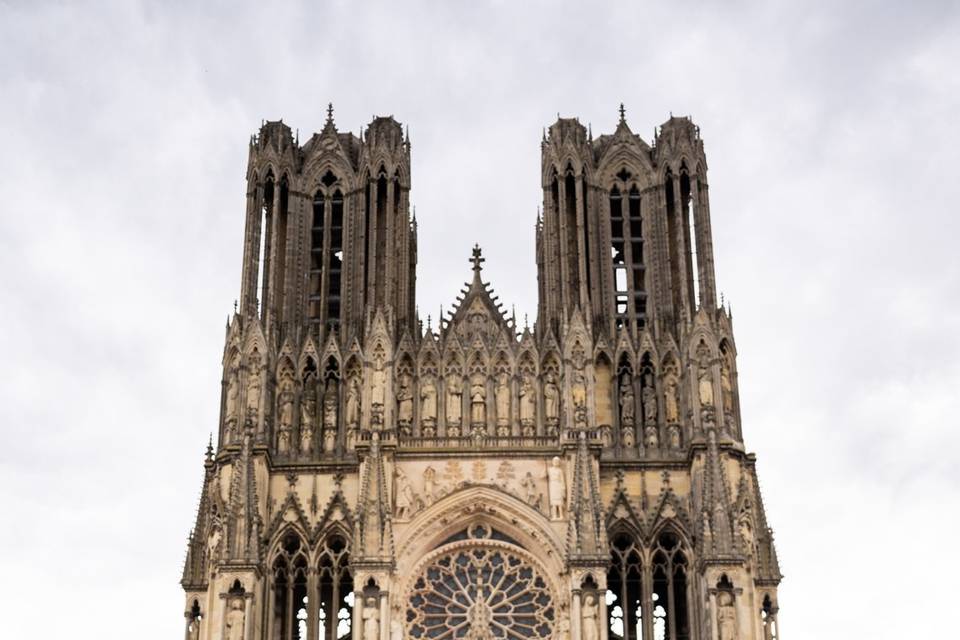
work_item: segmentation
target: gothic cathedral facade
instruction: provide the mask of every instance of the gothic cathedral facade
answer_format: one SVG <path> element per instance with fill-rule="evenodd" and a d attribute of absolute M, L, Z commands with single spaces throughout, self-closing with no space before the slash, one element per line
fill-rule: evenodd
<path fill-rule="evenodd" d="M 474 248 L 468 280 L 448 315 L 424 326 L 416 312 L 417 221 L 410 216 L 410 141 L 393 117 L 376 117 L 359 136 L 337 131 L 330 110 L 325 127 L 302 146 L 283 122 L 266 122 L 250 142 L 240 304 L 226 326 L 218 442 L 207 450 L 202 492 L 183 572 L 186 640 L 444 640 L 448 639 L 667 640 L 771 640 L 779 637 L 777 589 L 781 576 L 751 454 L 744 449 L 731 314 L 717 301 L 705 154 L 698 129 L 689 118 L 669 118 L 649 144 L 631 132 L 622 114 L 613 134 L 594 137 L 576 119 L 557 119 L 541 140 L 543 212 L 537 221 L 538 317 L 532 329 L 509 317 L 482 276 L 482 255 Z"/>

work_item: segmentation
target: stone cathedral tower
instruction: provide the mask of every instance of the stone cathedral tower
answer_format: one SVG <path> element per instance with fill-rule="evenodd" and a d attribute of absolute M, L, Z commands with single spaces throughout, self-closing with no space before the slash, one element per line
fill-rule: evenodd
<path fill-rule="evenodd" d="M 631 132 L 622 112 L 616 131 L 596 139 L 575 119 L 560 119 L 543 133 L 542 154 L 543 213 L 535 228 L 540 303 L 535 327 L 518 327 L 483 279 L 481 250 L 475 247 L 468 279 L 449 315 L 424 327 L 415 313 L 416 221 L 410 217 L 410 141 L 393 117 L 375 118 L 360 136 L 338 132 L 330 112 L 324 129 L 301 146 L 283 122 L 267 122 L 250 141 L 240 304 L 226 328 L 217 448 L 208 447 L 202 492 L 183 572 L 186 640 L 419 640 L 523 638 L 570 640 L 771 640 L 777 637 L 779 567 L 759 488 L 753 455 L 744 449 L 731 315 L 717 304 L 705 155 L 698 128 L 687 118 L 669 118 L 649 144 Z"/>

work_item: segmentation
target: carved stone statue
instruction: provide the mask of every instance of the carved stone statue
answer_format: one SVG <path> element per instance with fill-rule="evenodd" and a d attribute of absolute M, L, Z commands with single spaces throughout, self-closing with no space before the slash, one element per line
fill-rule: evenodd
<path fill-rule="evenodd" d="M 225 640 L 244 640 L 244 627 L 245 619 L 244 604 L 242 599 L 236 598 L 230 602 L 230 609 L 225 618 Z"/>
<path fill-rule="evenodd" d="M 644 384 L 641 397 L 643 405 L 644 423 L 647 425 L 656 425 L 657 421 L 657 415 L 658 411 L 656 393 L 653 377 L 650 375 L 644 376 Z"/>
<path fill-rule="evenodd" d="M 404 634 L 403 625 L 400 619 L 401 614 L 399 608 L 397 608 L 391 617 L 390 628 L 390 640 L 404 640 Z"/>
<path fill-rule="evenodd" d="M 459 426 L 462 418 L 462 383 L 458 375 L 452 374 L 447 377 L 446 384 L 446 390 L 447 394 L 446 401 L 446 420 L 448 425 L 454 425 Z"/>
<path fill-rule="evenodd" d="M 665 417 L 668 424 L 674 424 L 679 422 L 680 415 L 678 394 L 679 382 L 676 373 L 672 370 L 667 373 L 664 381 L 665 403 Z"/>
<path fill-rule="evenodd" d="M 733 597 L 729 592 L 721 591 L 717 596 L 717 621 L 719 640 L 736 640 L 737 636 L 736 623 L 736 612 L 734 604 Z"/>
<path fill-rule="evenodd" d="M 207 551 L 209 559 L 217 559 L 219 556 L 220 545 L 222 538 L 222 532 L 219 526 L 215 524 L 215 525 L 211 527 L 207 540 Z"/>
<path fill-rule="evenodd" d="M 363 636 L 364 640 L 379 640 L 379 610 L 377 604 L 376 599 L 372 597 L 368 597 L 365 601 L 362 614 L 363 624 Z"/>
<path fill-rule="evenodd" d="M 571 388 L 571 399 L 573 404 L 574 414 L 574 423 L 579 428 L 585 428 L 587 420 L 586 399 L 586 383 L 582 361 L 576 370 L 574 370 Z"/>
<path fill-rule="evenodd" d="M 336 446 L 336 430 L 327 428 L 323 432 L 323 451 L 327 453 L 334 453 Z"/>
<path fill-rule="evenodd" d="M 398 404 L 398 424 L 403 428 L 409 429 L 413 419 L 413 403 L 412 382 L 409 374 L 402 374 L 396 396 Z"/>
<path fill-rule="evenodd" d="M 507 373 L 501 372 L 497 379 L 495 394 L 497 421 L 498 426 L 507 426 L 510 422 L 510 399 L 511 394 L 509 377 Z"/>
<path fill-rule="evenodd" d="M 622 425 L 633 425 L 635 420 L 635 397 L 631 380 L 629 374 L 625 373 L 621 376 L 619 390 L 620 417 Z"/>
<path fill-rule="evenodd" d="M 544 411 L 546 423 L 555 425 L 558 421 L 559 399 L 559 392 L 554 375 L 551 373 L 546 376 L 544 387 Z"/>
<path fill-rule="evenodd" d="M 262 385 L 259 361 L 253 361 L 248 379 L 247 394 L 247 409 L 248 415 L 254 421 L 258 419 L 259 413 Z"/>
<path fill-rule="evenodd" d="M 535 425 L 536 417 L 536 391 L 534 381 L 532 376 L 528 374 L 524 374 L 522 378 L 519 394 L 520 400 L 520 418 L 521 426 L 526 427 L 531 427 Z"/>
<path fill-rule="evenodd" d="M 520 483 L 521 488 L 523 489 L 526 501 L 529 505 L 539 510 L 541 507 L 541 495 L 538 491 L 537 483 L 531 472 L 528 471 Z"/>
<path fill-rule="evenodd" d="M 722 402 L 723 410 L 726 415 L 732 415 L 733 411 L 733 390 L 729 363 L 724 359 L 721 363 L 721 380 Z"/>
<path fill-rule="evenodd" d="M 196 618 L 190 621 L 188 628 L 188 636 L 189 640 L 199 640 L 200 626 L 200 619 Z"/>
<path fill-rule="evenodd" d="M 478 373 L 471 376 L 470 397 L 471 425 L 476 426 L 486 426 L 486 379 Z"/>
<path fill-rule="evenodd" d="M 338 395 L 338 384 L 335 378 L 331 378 L 327 382 L 323 398 L 323 426 L 325 430 L 331 430 L 335 431 L 337 427 Z"/>
<path fill-rule="evenodd" d="M 228 381 L 225 406 L 225 420 L 228 425 L 235 423 L 237 419 L 239 396 L 239 382 L 237 369 L 233 368 L 230 372 Z"/>
<path fill-rule="evenodd" d="M 347 391 L 345 417 L 345 423 L 348 428 L 356 428 L 359 424 L 360 402 L 360 385 L 359 376 L 355 375 L 351 375 L 348 380 Z"/>
<path fill-rule="evenodd" d="M 278 402 L 278 439 L 277 443 L 278 453 L 285 455 L 290 452 L 291 439 L 294 416 L 294 394 L 292 390 L 292 384 L 289 380 L 285 380 L 282 384 Z"/>
<path fill-rule="evenodd" d="M 431 504 L 437 498 L 436 477 L 436 470 L 429 466 L 424 471 L 423 476 L 424 492 L 423 499 L 427 504 Z"/>
<path fill-rule="evenodd" d="M 382 428 L 384 414 L 384 410 L 386 387 L 386 373 L 382 356 L 378 356 L 375 362 L 375 367 L 371 377 L 371 397 L 372 423 Z"/>
<path fill-rule="evenodd" d="M 701 407 L 712 406 L 714 402 L 713 379 L 707 357 L 700 360 L 698 368 L 698 393 Z"/>
<path fill-rule="evenodd" d="M 316 392 L 312 377 L 308 379 L 304 386 L 304 391 L 301 403 L 300 446 L 301 453 L 306 454 L 312 450 L 312 443 L 316 420 Z"/>
<path fill-rule="evenodd" d="M 426 377 L 422 380 L 420 389 L 421 411 L 421 423 L 426 426 L 435 426 L 437 417 L 437 389 L 432 377 Z"/>
<path fill-rule="evenodd" d="M 395 512 L 397 519 L 409 519 L 416 499 L 415 495 L 405 474 L 401 468 L 396 467 L 395 492 Z"/>
<path fill-rule="evenodd" d="M 585 598 L 581 608 L 582 620 L 582 640 L 598 640 L 599 636 L 599 628 L 598 624 L 599 608 L 596 598 L 593 594 L 588 594 Z"/>
<path fill-rule="evenodd" d="M 548 467 L 548 483 L 550 507 L 550 515 L 551 519 L 556 520 L 562 519 L 564 506 L 566 499 L 566 488 L 563 470 L 561 465 L 561 461 L 559 457 L 554 457 Z"/>

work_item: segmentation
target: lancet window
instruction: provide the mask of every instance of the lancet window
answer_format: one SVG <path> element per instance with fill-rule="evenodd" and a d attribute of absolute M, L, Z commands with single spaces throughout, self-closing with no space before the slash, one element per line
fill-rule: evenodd
<path fill-rule="evenodd" d="M 308 304 L 308 316 L 316 334 L 318 326 L 338 326 L 340 322 L 343 260 L 344 199 L 338 178 L 331 172 L 327 171 L 314 194 L 310 235 L 310 262 Z"/>
<path fill-rule="evenodd" d="M 353 599 L 353 582 L 348 566 L 349 557 L 347 544 L 344 538 L 338 535 L 331 535 L 324 542 L 320 550 L 318 560 L 318 626 L 319 632 L 317 636 L 321 640 L 338 640 L 350 636 L 351 630 Z"/>
<path fill-rule="evenodd" d="M 631 173 L 625 167 L 615 176 L 616 180 L 609 193 L 610 230 L 614 293 L 614 318 L 616 327 L 626 326 L 632 318 L 640 328 L 646 324 L 646 305 L 647 297 L 645 279 L 644 246 L 641 195 Z"/>
<path fill-rule="evenodd" d="M 271 624 L 272 640 L 306 640 L 305 626 L 308 603 L 308 563 L 306 546 L 297 534 L 290 532 L 283 539 L 275 555 L 271 568 L 271 589 L 272 611 Z"/>
<path fill-rule="evenodd" d="M 607 581 L 608 589 L 606 596 L 609 636 L 618 640 L 690 640 L 690 622 L 687 576 L 688 562 L 678 536 L 668 531 L 660 534 L 655 540 L 651 548 L 646 548 L 630 533 L 624 531 L 613 536 L 611 547 L 612 562 Z"/>

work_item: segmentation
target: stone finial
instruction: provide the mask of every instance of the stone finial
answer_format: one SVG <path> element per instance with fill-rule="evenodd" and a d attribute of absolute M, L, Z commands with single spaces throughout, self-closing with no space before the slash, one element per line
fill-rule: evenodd
<path fill-rule="evenodd" d="M 620 123 L 625 123 L 625 110 L 624 103 L 621 102 L 620 105 L 619 109 L 619 113 Z"/>
<path fill-rule="evenodd" d="M 473 271 L 479 278 L 479 274 L 482 269 L 482 263 L 486 261 L 482 256 L 482 251 L 479 244 L 475 244 L 472 250 L 472 255 L 470 261 L 473 265 Z"/>

